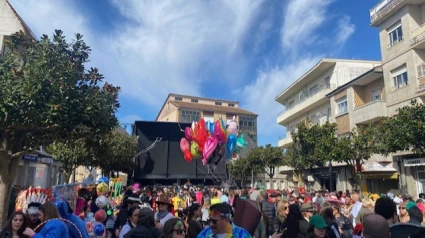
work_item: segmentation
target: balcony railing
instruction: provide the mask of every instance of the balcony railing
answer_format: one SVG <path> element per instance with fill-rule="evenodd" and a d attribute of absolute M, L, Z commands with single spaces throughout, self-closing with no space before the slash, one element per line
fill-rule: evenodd
<path fill-rule="evenodd" d="M 410 40 L 410 44 L 411 46 L 425 39 L 425 24 L 422 24 L 421 26 L 412 31 L 411 36 L 412 34 L 412 39 Z"/>
<path fill-rule="evenodd" d="M 333 84 L 328 84 L 324 85 L 321 85 L 315 90 L 309 93 L 309 94 L 298 101 L 297 101 L 293 104 L 287 107 L 282 111 L 277 115 L 279 116 L 283 114 L 289 110 L 305 101 L 322 91 L 329 89 L 334 89 L 335 87 L 335 85 Z"/>
<path fill-rule="evenodd" d="M 382 1 L 378 3 L 375 7 L 370 10 L 370 17 L 371 23 L 375 22 L 378 19 L 389 12 L 391 10 L 397 6 L 397 5 L 403 1 L 404 0 L 382 0 Z"/>
<path fill-rule="evenodd" d="M 417 65 L 417 74 L 418 72 L 417 78 L 420 79 L 425 78 L 425 63 L 420 63 L 422 64 Z"/>
<path fill-rule="evenodd" d="M 422 84 L 418 86 L 416 93 L 421 93 L 425 91 L 425 84 Z"/>

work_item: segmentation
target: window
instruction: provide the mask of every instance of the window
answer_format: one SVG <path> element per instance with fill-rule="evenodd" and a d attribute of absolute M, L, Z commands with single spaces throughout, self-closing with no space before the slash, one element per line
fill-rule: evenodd
<path fill-rule="evenodd" d="M 309 88 L 309 95 L 312 95 L 316 93 L 318 89 L 318 88 L 317 84 Z"/>
<path fill-rule="evenodd" d="M 191 102 L 194 103 L 198 103 L 198 100 L 196 99 L 191 99 Z"/>
<path fill-rule="evenodd" d="M 180 122 L 185 122 L 190 123 L 194 121 L 199 121 L 200 117 L 200 112 L 198 111 L 188 110 L 184 110 L 183 108 L 180 113 Z"/>
<path fill-rule="evenodd" d="M 239 128 L 240 130 L 249 131 L 256 131 L 257 129 L 257 118 L 254 116 L 239 116 Z"/>
<path fill-rule="evenodd" d="M 178 101 L 182 101 L 182 97 L 175 97 L 175 100 Z"/>
<path fill-rule="evenodd" d="M 371 100 L 373 101 L 377 101 L 381 100 L 381 90 L 377 89 L 375 91 L 374 89 L 371 93 Z"/>
<path fill-rule="evenodd" d="M 387 31 L 390 33 L 388 33 L 389 37 L 389 47 L 391 47 L 398 43 L 399 42 L 403 40 L 403 34 L 401 22 L 397 22 L 394 26 L 390 27 Z"/>
<path fill-rule="evenodd" d="M 215 102 L 215 105 L 221 106 L 223 104 L 220 102 Z"/>
<path fill-rule="evenodd" d="M 232 103 L 228 103 L 229 108 L 230 107 L 234 107 L 236 105 Z"/>
<path fill-rule="evenodd" d="M 326 88 L 329 88 L 330 86 L 330 76 L 327 76 L 324 81 L 325 81 Z"/>
<path fill-rule="evenodd" d="M 338 99 L 337 106 L 338 110 L 337 115 L 344 114 L 342 113 L 347 113 L 348 111 L 348 107 L 347 98 L 345 95 L 344 97 L 339 100 Z"/>
<path fill-rule="evenodd" d="M 393 85 L 394 83 L 393 90 L 404 87 L 408 85 L 408 76 L 407 72 L 406 65 L 403 66 L 391 72 L 393 80 Z"/>
<path fill-rule="evenodd" d="M 214 122 L 214 112 L 208 111 L 204 111 L 203 114 L 204 121 L 207 122 L 207 121 Z"/>

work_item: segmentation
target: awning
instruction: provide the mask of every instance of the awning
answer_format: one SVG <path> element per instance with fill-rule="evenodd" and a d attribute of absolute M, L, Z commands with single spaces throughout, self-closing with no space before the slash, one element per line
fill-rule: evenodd
<path fill-rule="evenodd" d="M 366 179 L 398 179 L 399 174 L 397 173 L 365 173 L 367 174 L 363 174 L 363 178 Z"/>
<path fill-rule="evenodd" d="M 404 166 L 407 167 L 421 166 L 425 166 L 425 158 L 417 158 L 415 159 L 404 159 Z"/>

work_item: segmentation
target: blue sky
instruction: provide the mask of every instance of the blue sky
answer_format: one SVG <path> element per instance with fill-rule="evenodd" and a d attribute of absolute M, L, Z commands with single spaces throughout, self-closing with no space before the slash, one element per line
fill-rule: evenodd
<path fill-rule="evenodd" d="M 76 32 L 83 34 L 92 51 L 90 66 L 96 66 L 105 76 L 105 81 L 121 86 L 119 120 L 124 123 L 131 123 L 135 120 L 154 120 L 169 92 L 241 101 L 240 106 L 258 114 L 259 144 L 277 144 L 278 137 L 284 134 L 284 128 L 276 124 L 277 115 L 284 107 L 273 100 L 278 94 L 321 59 L 325 57 L 337 58 L 381 60 L 377 29 L 369 26 L 369 10 L 379 1 L 315 0 L 192 0 L 89 0 L 8 0 L 37 36 L 51 33 L 56 29 L 62 29 L 70 40 Z"/>

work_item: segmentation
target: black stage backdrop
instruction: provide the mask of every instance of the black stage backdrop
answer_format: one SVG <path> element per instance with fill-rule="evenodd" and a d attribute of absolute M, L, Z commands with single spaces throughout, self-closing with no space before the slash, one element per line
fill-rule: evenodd
<path fill-rule="evenodd" d="M 134 176 L 134 180 L 143 179 L 201 179 L 226 180 L 226 161 L 223 157 L 217 166 L 213 165 L 203 166 L 201 159 L 194 159 L 189 163 L 186 162 L 180 149 L 180 141 L 184 134 L 180 129 L 179 123 L 169 122 L 136 121 L 133 134 L 139 137 L 138 148 L 138 153 L 153 144 L 158 137 L 163 139 L 156 143 L 154 147 L 145 153 L 140 154 L 136 158 L 136 165 Z M 180 123 L 182 129 L 191 125 L 186 123 Z"/>

